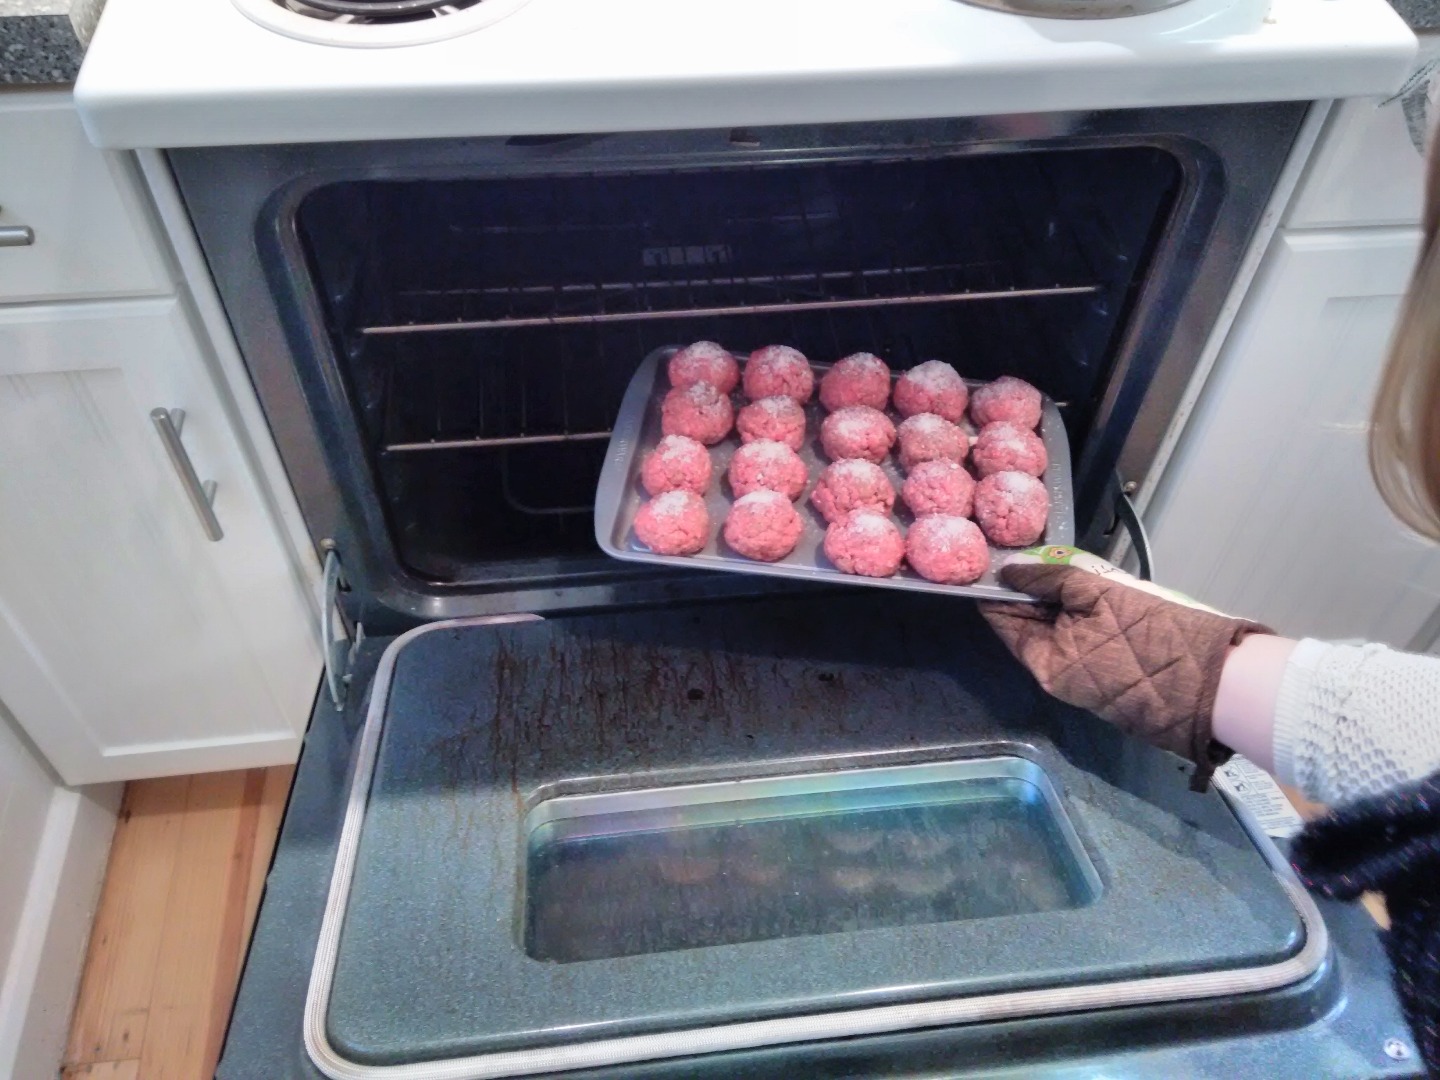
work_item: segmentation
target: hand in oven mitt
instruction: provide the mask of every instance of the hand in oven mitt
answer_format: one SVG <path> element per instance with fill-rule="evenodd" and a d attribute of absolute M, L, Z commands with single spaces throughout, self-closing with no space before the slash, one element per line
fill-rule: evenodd
<path fill-rule="evenodd" d="M 1233 751 L 1212 739 L 1212 716 L 1222 669 L 1230 649 L 1251 633 L 1271 633 L 1266 627 L 1209 609 L 1180 594 L 1137 579 L 1095 555 L 1067 546 L 1046 546 L 1013 555 L 999 573 L 1003 584 L 1041 599 L 1041 604 L 989 602 L 980 606 L 992 628 L 1047 692 L 1068 703 L 1094 712 L 1124 731 L 1191 760 L 1197 766 L 1190 786 L 1203 792 L 1215 768 L 1228 760 Z"/>

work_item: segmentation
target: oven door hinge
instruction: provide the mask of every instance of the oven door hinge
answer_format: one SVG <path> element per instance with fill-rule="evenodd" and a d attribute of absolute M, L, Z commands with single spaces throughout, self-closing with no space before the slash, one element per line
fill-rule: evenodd
<path fill-rule="evenodd" d="M 356 622 L 353 641 L 348 636 L 343 616 L 338 605 L 340 593 L 350 589 L 334 541 L 321 542 L 325 555 L 323 574 L 323 592 L 320 616 L 320 632 L 324 656 L 326 689 L 337 711 L 343 711 L 351 678 L 350 671 L 358 650 L 364 639 L 363 623 Z"/>

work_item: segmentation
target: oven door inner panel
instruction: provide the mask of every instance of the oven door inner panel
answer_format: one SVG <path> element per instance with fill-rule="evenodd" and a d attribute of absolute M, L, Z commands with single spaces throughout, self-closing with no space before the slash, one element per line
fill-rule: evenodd
<path fill-rule="evenodd" d="M 375 684 L 355 789 L 367 793 L 361 822 L 341 847 L 353 877 L 333 893 L 317 969 L 333 977 L 324 1006 L 326 1038 L 344 1059 L 373 1065 L 606 1044 L 647 1033 L 721 1032 L 746 1023 L 1031 991 L 1088 987 L 1123 996 L 1150 978 L 1220 976 L 1233 992 L 1251 974 L 1299 964 L 1310 935 L 1288 890 L 1218 796 L 1193 794 L 1168 758 L 1097 728 L 1098 721 L 1047 701 L 968 607 L 939 597 L 848 592 L 805 600 L 785 598 L 506 624 L 438 624 L 395 645 Z"/>

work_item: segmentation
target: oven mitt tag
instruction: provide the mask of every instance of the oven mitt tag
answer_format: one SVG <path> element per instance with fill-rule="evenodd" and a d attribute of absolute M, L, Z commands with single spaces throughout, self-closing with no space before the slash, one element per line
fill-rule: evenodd
<path fill-rule="evenodd" d="M 1003 584 L 1043 601 L 1039 604 L 988 602 L 980 608 L 1001 640 L 1049 693 L 1068 703 L 1094 712 L 1126 732 L 1195 762 L 1192 789 L 1204 791 L 1215 768 L 1234 753 L 1211 737 L 1212 715 L 1221 672 L 1229 650 L 1250 634 L 1271 632 L 1257 623 L 1225 615 L 1170 590 L 1137 579 L 1095 555 L 1069 547 L 1051 545 L 1016 553 L 999 571 Z"/>
<path fill-rule="evenodd" d="M 1098 556 L 1078 548 L 1062 545 L 1048 545 L 1026 549 L 1015 553 L 1006 560 L 1006 565 L 1051 565 L 1070 566 L 1167 600 L 1195 609 L 1220 615 L 1224 614 L 1182 593 L 1136 577 Z"/>

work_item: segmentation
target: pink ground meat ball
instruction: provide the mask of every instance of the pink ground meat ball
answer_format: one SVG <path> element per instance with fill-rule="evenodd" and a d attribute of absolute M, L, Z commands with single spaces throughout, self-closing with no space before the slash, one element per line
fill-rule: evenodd
<path fill-rule="evenodd" d="M 744 445 L 737 450 L 731 459 L 727 475 L 734 495 L 741 496 L 760 490 L 778 491 L 792 500 L 799 498 L 808 481 L 808 470 L 802 459 L 788 445 L 772 440 L 761 440 Z"/>
<path fill-rule="evenodd" d="M 821 402 L 826 409 L 832 411 L 851 406 L 862 405 L 881 410 L 888 404 L 891 386 L 891 371 L 882 359 L 868 353 L 857 353 L 838 360 L 820 380 L 819 394 Z"/>
<path fill-rule="evenodd" d="M 894 403 L 897 411 L 907 417 L 931 412 L 953 422 L 957 422 L 964 417 L 969 395 L 965 382 L 952 366 L 940 360 L 931 360 L 918 365 L 902 374 L 894 387 Z"/>
<path fill-rule="evenodd" d="M 750 355 L 743 373 L 744 394 L 753 401 L 772 396 L 787 396 L 801 404 L 808 402 L 814 393 L 814 376 L 806 357 L 796 349 L 781 345 L 770 345 L 757 350 Z"/>
<path fill-rule="evenodd" d="M 1048 464 L 1048 457 L 1043 442 L 1033 431 L 1006 421 L 997 421 L 982 428 L 971 450 L 971 459 L 978 474 L 982 477 L 1004 471 L 1018 471 L 1037 477 L 1043 475 Z"/>
<path fill-rule="evenodd" d="M 888 514 L 894 505 L 895 493 L 890 480 L 878 465 L 861 459 L 835 461 L 824 470 L 811 495 L 811 501 L 829 523 L 836 522 L 854 510 L 869 509 Z"/>
<path fill-rule="evenodd" d="M 961 465 L 947 458 L 919 463 L 909 474 L 903 484 L 901 495 L 906 505 L 917 518 L 932 514 L 968 517 L 972 512 L 975 481 Z"/>
<path fill-rule="evenodd" d="M 736 417 L 736 427 L 743 444 L 761 440 L 772 440 L 781 442 L 798 451 L 804 443 L 806 431 L 806 412 L 794 399 L 783 396 L 773 396 L 760 399 L 742 407 Z"/>
<path fill-rule="evenodd" d="M 674 353 L 668 364 L 668 375 L 672 387 L 682 388 L 701 382 L 712 384 L 723 394 L 730 394 L 740 382 L 740 367 L 735 358 L 720 345 L 709 341 L 698 341 Z"/>
<path fill-rule="evenodd" d="M 662 438 L 642 466 L 641 475 L 642 486 L 650 495 L 655 496 L 667 491 L 683 490 L 702 495 L 709 486 L 712 474 L 710 454 L 702 444 L 685 436 L 669 435 Z"/>
<path fill-rule="evenodd" d="M 802 520 L 789 499 L 778 492 L 760 489 L 735 500 L 724 524 L 724 537 L 729 546 L 741 555 L 761 561 L 774 562 L 786 556 L 796 547 L 803 529 Z"/>
<path fill-rule="evenodd" d="M 844 573 L 870 577 L 890 577 L 898 571 L 905 554 L 905 541 L 899 529 L 889 517 L 874 510 L 855 510 L 827 528 L 823 547 L 827 558 Z"/>
<path fill-rule="evenodd" d="M 969 449 L 969 437 L 962 428 L 934 413 L 922 413 L 908 418 L 901 423 L 898 430 L 899 454 L 902 466 L 908 470 L 926 461 L 949 460 L 962 463 Z"/>
<path fill-rule="evenodd" d="M 662 404 L 662 430 L 665 435 L 679 435 L 688 437 L 708 446 L 722 441 L 730 432 L 733 422 L 733 408 L 729 398 L 712 385 L 705 383 L 696 383 L 686 387 L 669 390 Z"/>
<path fill-rule="evenodd" d="M 964 517 L 938 514 L 920 518 L 911 526 L 906 539 L 906 557 L 913 569 L 928 581 L 946 584 L 968 584 L 978 579 L 989 568 L 990 556 L 985 537 L 975 523 Z"/>
<path fill-rule="evenodd" d="M 1005 547 L 1026 547 L 1038 541 L 1044 532 L 1048 518 L 1049 502 L 1045 487 L 1038 479 L 1021 472 L 1008 471 L 992 474 L 977 483 L 974 502 L 975 519 L 993 544 Z"/>
<path fill-rule="evenodd" d="M 866 406 L 850 406 L 831 413 L 821 424 L 820 441 L 825 454 L 833 460 L 861 459 L 877 463 L 885 458 L 896 439 L 896 430 L 892 421 L 877 409 Z"/>
<path fill-rule="evenodd" d="M 666 555 L 692 555 L 702 550 L 708 539 L 711 521 L 704 500 L 697 494 L 687 491 L 669 491 L 659 495 L 642 506 L 635 516 L 634 529 L 637 539 L 655 553 Z"/>
<path fill-rule="evenodd" d="M 1028 382 L 1011 376 L 1002 377 L 977 389 L 971 402 L 971 416 L 976 425 L 981 427 L 999 421 L 1007 421 L 1027 430 L 1034 430 L 1040 423 L 1042 412 L 1042 400 L 1040 392 Z"/>

